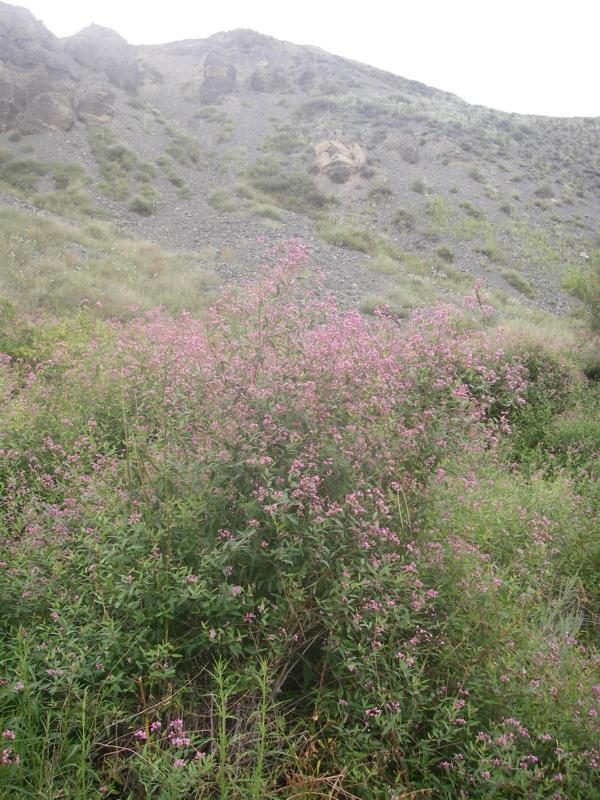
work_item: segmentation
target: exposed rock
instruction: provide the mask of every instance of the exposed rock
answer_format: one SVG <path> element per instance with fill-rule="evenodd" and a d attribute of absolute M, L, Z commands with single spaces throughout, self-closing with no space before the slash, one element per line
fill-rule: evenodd
<path fill-rule="evenodd" d="M 96 73 L 103 73 L 114 86 L 130 92 L 135 91 L 141 82 L 142 75 L 137 60 L 136 49 L 122 37 L 111 29 L 92 24 L 71 37 L 63 41 L 63 47 L 78 63 Z"/>
<path fill-rule="evenodd" d="M 202 101 L 207 103 L 216 102 L 224 95 L 230 94 L 236 88 L 237 71 L 233 64 L 225 59 L 219 52 L 208 53 L 204 63 L 204 79 L 200 91 Z"/>
<path fill-rule="evenodd" d="M 71 105 L 63 95 L 53 92 L 46 92 L 35 97 L 27 105 L 26 109 L 17 115 L 15 120 L 16 126 L 21 133 L 28 134 L 55 132 L 66 132 L 72 127 L 75 121 L 75 114 Z"/>
<path fill-rule="evenodd" d="M 360 172 L 367 162 L 367 156 L 360 146 L 355 142 L 348 145 L 344 143 L 338 138 L 324 140 L 315 145 L 315 167 L 318 172 L 325 175 L 332 181 L 336 183 L 345 183 L 351 176 Z"/>
<path fill-rule="evenodd" d="M 289 82 L 284 72 L 280 69 L 272 67 L 268 64 L 259 64 L 254 72 L 250 75 L 249 84 L 251 89 L 257 92 L 268 93 L 279 92 L 283 92 L 289 89 Z"/>
<path fill-rule="evenodd" d="M 73 74 L 68 60 L 61 51 L 58 40 L 27 10 L 0 2 L 0 132 L 17 129 L 24 133 L 51 130 L 67 130 L 73 123 L 73 113 L 70 107 L 70 90 Z"/>
<path fill-rule="evenodd" d="M 38 69 L 42 67 L 51 67 L 68 74 L 68 67 L 58 50 L 58 41 L 28 10 L 0 2 L 0 62 L 23 71 Z"/>
<path fill-rule="evenodd" d="M 17 90 L 11 73 L 4 67 L 0 64 L 0 133 L 9 130 L 11 126 L 11 121 L 14 119 L 15 109 L 17 105 Z"/>
<path fill-rule="evenodd" d="M 104 124 L 111 121 L 114 116 L 115 110 L 114 106 L 115 95 L 107 86 L 91 81 L 79 86 L 76 92 L 75 99 L 75 105 L 77 117 L 79 121 L 86 123 Z"/>

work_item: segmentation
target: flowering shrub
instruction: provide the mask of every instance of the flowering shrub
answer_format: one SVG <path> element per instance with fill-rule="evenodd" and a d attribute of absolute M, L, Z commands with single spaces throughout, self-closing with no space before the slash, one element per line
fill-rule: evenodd
<path fill-rule="evenodd" d="M 553 570 L 553 524 L 535 507 L 507 514 L 515 530 L 491 530 L 480 522 L 488 471 L 500 468 L 501 449 L 530 389 L 524 360 L 454 307 L 438 306 L 400 326 L 383 311 L 373 320 L 337 309 L 302 285 L 308 250 L 297 240 L 268 253 L 273 266 L 257 284 L 223 295 L 203 319 L 152 312 L 127 323 L 92 326 L 78 344 L 64 343 L 31 368 L 2 359 L 2 552 L 0 564 L 5 658 L 0 688 L 0 724 L 11 734 L 0 771 L 0 792 L 50 791 L 59 784 L 67 797 L 186 797 L 353 796 L 375 799 L 422 789 L 438 797 L 594 797 L 598 657 L 578 629 L 561 584 L 543 585 Z"/>

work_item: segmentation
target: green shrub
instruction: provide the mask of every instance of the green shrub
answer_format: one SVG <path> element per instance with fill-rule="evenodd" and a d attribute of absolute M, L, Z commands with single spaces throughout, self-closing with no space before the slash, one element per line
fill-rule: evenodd
<path fill-rule="evenodd" d="M 393 213 L 392 220 L 393 224 L 401 230 L 407 230 L 405 231 L 413 230 L 415 226 L 415 216 L 413 212 L 403 208 L 399 208 Z"/>
<path fill-rule="evenodd" d="M 425 194 L 431 190 L 422 177 L 414 180 L 411 184 L 411 190 L 419 194 Z"/>
<path fill-rule="evenodd" d="M 480 183 L 484 183 L 484 177 L 481 171 L 478 167 L 472 167 L 469 171 L 469 177 L 473 180 Z"/>
<path fill-rule="evenodd" d="M 554 190 L 549 184 L 545 183 L 539 186 L 534 192 L 534 195 L 539 198 L 546 199 L 550 199 L 554 197 Z"/>
<path fill-rule="evenodd" d="M 506 270 L 501 273 L 507 283 L 522 294 L 530 298 L 535 297 L 535 291 L 529 282 L 520 274 L 514 270 Z"/>
<path fill-rule="evenodd" d="M 476 207 L 470 201 L 466 200 L 459 203 L 459 207 L 469 216 L 476 219 L 481 219 L 484 215 L 482 211 Z"/>
<path fill-rule="evenodd" d="M 376 202 L 383 202 L 389 200 L 394 194 L 390 187 L 386 184 L 382 182 L 378 182 L 369 189 L 368 195 L 369 199 L 373 200 Z"/>
<path fill-rule="evenodd" d="M 567 291 L 583 303 L 591 329 L 595 333 L 600 333 L 600 250 L 596 250 L 592 254 L 589 265 L 585 267 L 572 267 L 565 273 L 563 284 Z"/>
<path fill-rule="evenodd" d="M 221 188 L 216 190 L 210 195 L 209 200 L 210 205 L 217 210 L 226 212 L 230 212 L 235 210 L 237 206 L 234 200 L 226 189 Z"/>
<path fill-rule="evenodd" d="M 373 256 L 385 255 L 397 261 L 403 260 L 405 254 L 383 235 L 369 229 L 359 227 L 339 221 L 329 220 L 322 220 L 317 227 L 317 233 L 320 238 L 336 246 L 369 254 Z"/>
<path fill-rule="evenodd" d="M 444 261 L 449 264 L 453 263 L 454 259 L 454 253 L 449 247 L 445 246 L 441 246 L 435 249 L 436 254 Z"/>
<path fill-rule="evenodd" d="M 155 211 L 155 202 L 150 198 L 144 195 L 138 194 L 131 199 L 128 204 L 128 208 L 129 210 L 142 216 L 151 216 Z"/>
<path fill-rule="evenodd" d="M 263 201 L 275 206 L 279 206 L 298 213 L 315 216 L 331 204 L 333 199 L 324 194 L 317 186 L 312 178 L 307 174 L 298 170 L 290 169 L 280 158 L 272 157 L 259 160 L 246 172 L 246 178 L 251 187 L 263 196 Z"/>
<path fill-rule="evenodd" d="M 497 262 L 501 261 L 502 257 L 498 245 L 493 241 L 489 240 L 481 244 L 476 246 L 474 251 L 487 257 L 490 261 Z"/>

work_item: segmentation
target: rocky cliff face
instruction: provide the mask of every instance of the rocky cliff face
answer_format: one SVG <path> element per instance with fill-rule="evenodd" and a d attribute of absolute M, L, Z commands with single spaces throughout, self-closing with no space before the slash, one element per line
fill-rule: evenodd
<path fill-rule="evenodd" d="M 63 41 L 63 51 L 73 58 L 77 64 L 96 76 L 105 78 L 112 86 L 132 93 L 139 87 L 142 77 L 135 48 L 127 43 L 125 39 L 115 32 L 107 28 L 93 24 Z"/>
<path fill-rule="evenodd" d="M 49 32 L 29 11 L 0 2 L 0 133 L 13 131 L 23 134 L 62 132 L 70 130 L 77 120 L 84 123 L 105 123 L 114 117 L 115 88 L 131 93 L 140 85 L 141 74 L 135 49 L 113 31 L 94 25 L 65 40 L 60 40 Z"/>
<path fill-rule="evenodd" d="M 69 60 L 64 55 L 58 39 L 54 36 L 26 10 L 0 3 L 0 131 L 18 130 L 23 133 L 33 133 L 51 131 L 67 131 L 73 124 L 75 117 L 70 98 L 74 77 Z"/>

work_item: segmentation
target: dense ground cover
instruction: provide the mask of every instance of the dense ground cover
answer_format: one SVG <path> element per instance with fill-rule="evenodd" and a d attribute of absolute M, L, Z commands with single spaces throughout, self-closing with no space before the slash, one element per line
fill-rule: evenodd
<path fill-rule="evenodd" d="M 9 323 L 1 332 L 0 413 L 1 559 L 0 798 L 128 798 L 540 798 L 593 800 L 598 794 L 600 564 L 597 400 L 574 364 L 555 349 L 496 327 L 479 291 L 462 310 L 442 304 L 400 322 L 384 311 L 368 319 L 312 295 L 305 273 L 308 252 L 299 241 L 269 253 L 271 266 L 258 283 L 222 296 L 201 319 L 154 310 L 122 322 L 104 320 L 87 308 L 60 323 Z"/>

